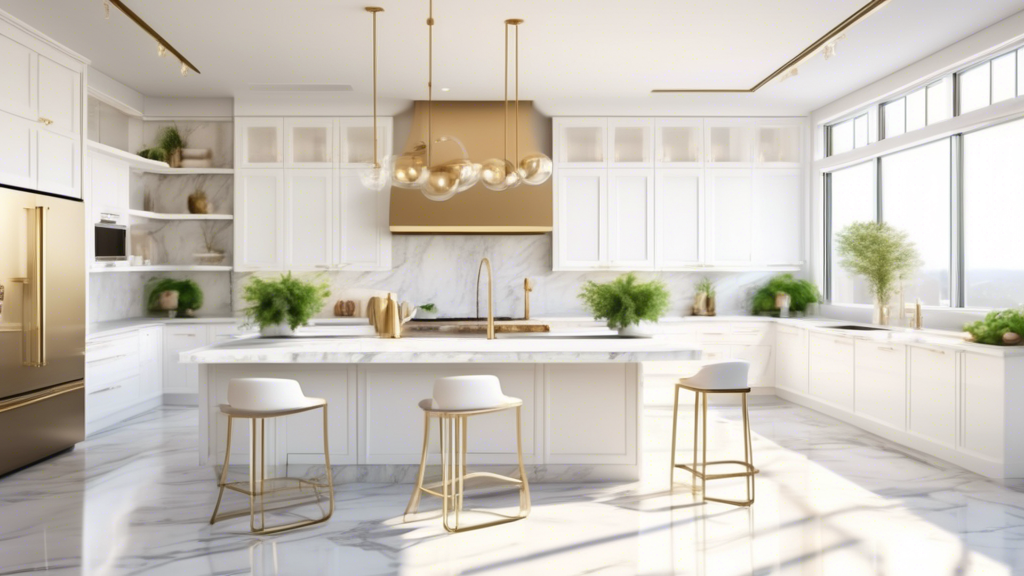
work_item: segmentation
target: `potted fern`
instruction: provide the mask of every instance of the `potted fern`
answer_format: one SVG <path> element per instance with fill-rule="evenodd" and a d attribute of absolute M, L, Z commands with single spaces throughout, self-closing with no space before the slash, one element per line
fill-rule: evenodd
<path fill-rule="evenodd" d="M 836 234 L 836 250 L 840 265 L 852 273 L 864 276 L 874 297 L 875 305 L 873 320 L 875 324 L 888 324 L 888 304 L 901 279 L 912 277 L 920 263 L 917 251 L 914 245 L 909 239 L 907 233 L 884 223 L 866 221 L 852 223 Z"/>
<path fill-rule="evenodd" d="M 324 307 L 324 303 L 330 292 L 327 283 L 306 282 L 287 273 L 276 280 L 272 280 L 253 277 L 244 288 L 242 297 L 249 305 L 245 310 L 249 325 L 258 325 L 262 337 L 291 336 L 296 328 L 305 324 Z"/>
<path fill-rule="evenodd" d="M 601 284 L 588 280 L 578 296 L 597 319 L 605 319 L 609 328 L 617 330 L 621 337 L 650 337 L 639 328 L 641 321 L 657 322 L 667 309 L 669 301 L 669 293 L 664 283 L 656 280 L 644 283 L 639 283 L 633 272 L 620 276 L 611 282 Z"/>
<path fill-rule="evenodd" d="M 817 287 L 811 281 L 796 279 L 790 274 L 782 274 L 772 278 L 754 294 L 752 305 L 754 315 L 780 315 L 782 308 L 787 308 L 798 314 L 803 314 L 806 310 L 808 305 L 818 302 L 819 296 Z M 783 305 L 788 298 L 788 306 Z M 781 299 L 780 295 L 785 295 Z"/>
<path fill-rule="evenodd" d="M 187 279 L 180 280 L 165 278 L 157 278 L 148 283 L 148 290 L 147 306 L 150 311 L 159 312 L 165 312 L 172 317 L 193 317 L 195 311 L 202 307 L 204 295 L 202 290 L 195 281 Z"/>

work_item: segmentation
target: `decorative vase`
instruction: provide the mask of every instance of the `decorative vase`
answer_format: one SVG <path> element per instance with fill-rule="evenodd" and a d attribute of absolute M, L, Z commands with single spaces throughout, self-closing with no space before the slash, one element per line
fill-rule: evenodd
<path fill-rule="evenodd" d="M 174 168 L 181 168 L 181 149 L 170 152 L 167 156 L 167 160 L 169 167 Z"/>
<path fill-rule="evenodd" d="M 288 337 L 294 335 L 294 330 L 287 324 L 281 323 L 283 324 L 268 325 L 260 327 L 260 333 L 261 337 Z"/>
<path fill-rule="evenodd" d="M 695 293 L 695 302 L 692 309 L 692 314 L 696 316 L 715 316 L 715 296 L 702 292 Z"/>
<path fill-rule="evenodd" d="M 189 213 L 196 214 L 209 214 L 212 208 L 209 202 L 205 191 L 197 189 L 194 193 L 190 194 L 187 199 L 187 205 Z"/>
<path fill-rule="evenodd" d="M 873 324 L 885 326 L 889 325 L 889 311 L 888 302 L 882 303 L 876 295 L 874 302 L 874 305 L 872 321 Z"/>
<path fill-rule="evenodd" d="M 649 338 L 652 336 L 645 331 L 637 324 L 631 324 L 624 327 L 617 328 L 619 337 L 630 338 Z"/>

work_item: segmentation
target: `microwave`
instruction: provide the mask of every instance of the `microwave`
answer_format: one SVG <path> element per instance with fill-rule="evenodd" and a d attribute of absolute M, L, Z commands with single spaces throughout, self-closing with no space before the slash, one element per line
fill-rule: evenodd
<path fill-rule="evenodd" d="M 95 257 L 97 261 L 123 261 L 128 259 L 127 227 L 109 222 L 101 222 L 94 225 Z"/>

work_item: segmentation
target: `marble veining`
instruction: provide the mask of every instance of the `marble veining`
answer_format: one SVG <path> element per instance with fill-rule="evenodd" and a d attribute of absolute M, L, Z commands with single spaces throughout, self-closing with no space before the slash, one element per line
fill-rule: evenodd
<path fill-rule="evenodd" d="M 1000 484 L 889 442 L 815 412 L 775 399 L 758 399 L 751 409 L 757 479 L 757 500 L 750 510 L 696 500 L 683 474 L 672 492 L 668 490 L 668 449 L 671 409 L 645 409 L 644 480 L 633 483 L 532 483 L 533 512 L 526 520 L 487 530 L 448 536 L 440 525 L 437 499 L 424 499 L 419 516 L 401 522 L 411 484 L 346 482 L 337 486 L 337 508 L 330 522 L 313 528 L 263 538 L 249 536 L 246 516 L 208 525 L 216 493 L 214 469 L 195 466 L 196 409 L 160 408 L 88 439 L 72 451 L 0 480 L 0 574 L 52 573 L 121 575 L 292 574 L 659 574 L 943 575 L 964 574 L 1007 575 L 1024 573 L 1024 483 Z M 736 406 L 711 406 L 709 456 L 740 447 Z M 467 498 L 467 506 L 510 509 L 516 504 L 513 492 L 488 493 Z M 244 496 L 227 495 L 224 505 L 229 512 L 247 507 Z M 311 505 L 272 515 L 276 519 L 316 513 Z M 682 411 L 680 442 L 688 441 L 689 410 Z M 740 484 L 720 483 L 715 490 L 740 490 Z"/>

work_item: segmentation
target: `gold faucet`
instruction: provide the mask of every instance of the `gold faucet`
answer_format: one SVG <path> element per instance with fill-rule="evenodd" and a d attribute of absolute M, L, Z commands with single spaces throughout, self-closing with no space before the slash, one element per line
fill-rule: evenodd
<path fill-rule="evenodd" d="M 479 318 L 479 287 L 481 274 L 484 266 L 486 263 L 488 274 L 488 306 L 487 329 L 487 339 L 495 339 L 495 335 L 493 309 L 493 290 L 492 271 L 491 264 L 488 258 L 484 257 L 481 261 L 478 270 L 477 286 L 476 291 L 477 300 L 476 313 Z"/>
<path fill-rule="evenodd" d="M 530 320 L 530 293 L 533 289 L 533 282 L 528 278 L 524 278 L 524 320 Z"/>

